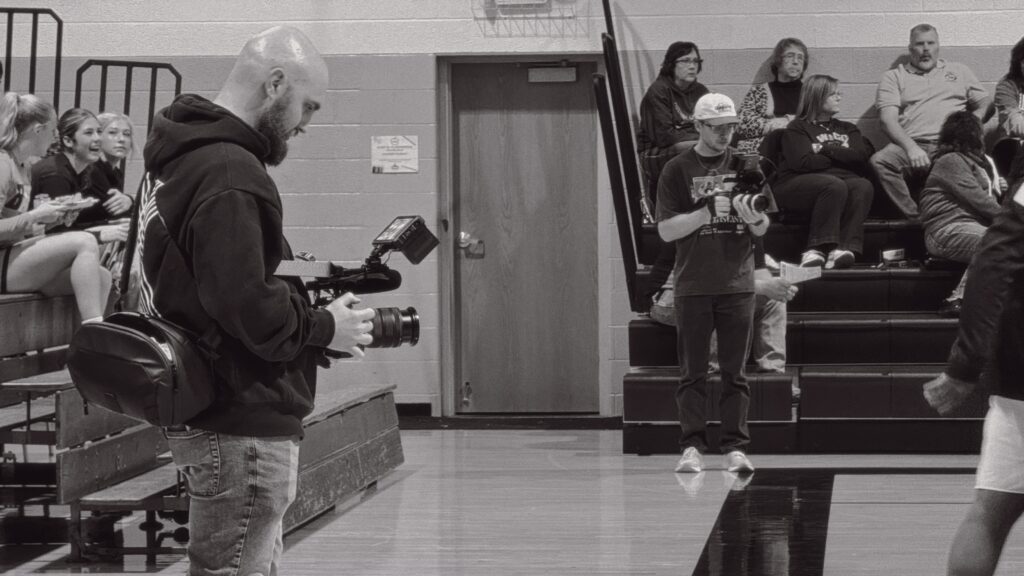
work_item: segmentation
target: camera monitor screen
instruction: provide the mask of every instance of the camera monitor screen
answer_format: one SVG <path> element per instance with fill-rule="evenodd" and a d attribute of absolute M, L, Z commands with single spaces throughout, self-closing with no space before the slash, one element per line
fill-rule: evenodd
<path fill-rule="evenodd" d="M 414 216 L 402 216 L 396 218 L 373 240 L 373 244 L 391 244 L 396 242 L 407 228 L 416 221 L 418 217 Z"/>
<path fill-rule="evenodd" d="M 401 216 L 394 219 L 372 242 L 378 255 L 388 250 L 396 250 L 401 252 L 414 264 L 418 264 L 438 243 L 438 239 L 430 232 L 421 216 Z"/>

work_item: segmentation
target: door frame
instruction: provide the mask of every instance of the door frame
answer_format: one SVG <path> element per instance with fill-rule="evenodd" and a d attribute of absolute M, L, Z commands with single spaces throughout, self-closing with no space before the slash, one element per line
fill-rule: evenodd
<path fill-rule="evenodd" d="M 460 303 L 456 300 L 455 277 L 456 240 L 454 234 L 454 172 L 452 148 L 453 139 L 452 128 L 453 112 L 452 105 L 451 66 L 457 64 L 550 64 L 564 61 L 596 63 L 598 73 L 605 74 L 603 55 L 598 52 L 585 53 L 570 53 L 437 56 L 437 77 L 438 199 L 439 275 L 440 413 L 433 416 L 457 416 L 456 398 L 460 372 L 461 321 L 459 317 Z M 608 298 L 599 281 L 598 300 L 598 354 L 599 362 L 598 403 L 601 415 L 611 414 L 615 409 L 608 400 L 610 376 L 604 351 L 610 347 L 608 332 Z M 597 193 L 601 193 L 608 185 L 607 167 L 602 154 L 600 128 L 595 116 L 597 167 Z M 603 279 L 607 277 L 604 269 L 606 265 L 604 241 L 598 243 L 598 278 Z M 598 207 L 598 234 L 601 238 L 602 222 L 610 221 L 607 212 L 601 209 L 606 203 L 601 201 Z"/>

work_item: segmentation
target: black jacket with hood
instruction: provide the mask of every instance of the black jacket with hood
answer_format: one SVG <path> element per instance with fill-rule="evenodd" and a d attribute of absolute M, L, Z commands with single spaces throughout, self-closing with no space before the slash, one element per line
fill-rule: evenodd
<path fill-rule="evenodd" d="M 281 198 L 263 163 L 270 149 L 266 138 L 230 112 L 197 95 L 182 95 L 156 116 L 144 150 L 145 168 L 156 182 L 140 209 L 142 281 L 140 307 L 199 332 L 213 320 L 222 336 L 216 368 L 219 386 L 217 403 L 189 422 L 191 426 L 222 433 L 262 437 L 302 435 L 301 419 L 313 410 L 317 362 L 334 334 L 334 319 L 328 311 L 313 308 L 302 282 L 274 277 L 279 261 L 293 257 L 283 233 Z"/>
<path fill-rule="evenodd" d="M 999 212 L 985 234 L 968 270 L 968 279 L 959 326 L 958 337 L 951 350 L 946 371 L 949 375 L 973 384 L 980 382 L 989 393 L 1017 400 L 1024 400 L 1024 321 L 1024 184 L 1020 184 L 1006 199 L 1004 208 Z"/>

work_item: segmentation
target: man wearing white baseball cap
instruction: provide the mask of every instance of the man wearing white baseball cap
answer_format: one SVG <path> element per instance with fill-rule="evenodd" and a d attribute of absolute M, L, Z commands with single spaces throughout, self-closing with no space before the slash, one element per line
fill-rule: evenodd
<path fill-rule="evenodd" d="M 667 162 L 659 180 L 656 218 L 661 239 L 676 242 L 675 306 L 677 333 L 677 351 L 681 375 L 676 397 L 681 429 L 680 445 L 682 454 L 675 471 L 700 473 L 704 466 L 702 454 L 708 450 L 706 418 L 708 358 L 712 331 L 717 331 L 719 361 L 722 385 L 720 409 L 722 423 L 720 445 L 728 472 L 749 473 L 755 469 L 746 455 L 749 438 L 747 415 L 750 397 L 744 367 L 750 341 L 754 302 L 754 263 L 752 237 L 764 235 L 769 225 L 767 216 L 729 194 L 733 185 L 726 176 L 734 174 L 733 151 L 728 147 L 739 120 L 733 100 L 722 94 L 708 93 L 695 104 L 694 117 L 699 138 L 695 147 Z"/>

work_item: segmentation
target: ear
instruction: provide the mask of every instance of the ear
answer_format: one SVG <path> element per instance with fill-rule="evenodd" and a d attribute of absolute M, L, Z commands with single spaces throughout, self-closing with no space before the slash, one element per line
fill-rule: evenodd
<path fill-rule="evenodd" d="M 61 136 L 61 142 L 65 148 L 69 149 L 73 148 L 74 144 L 74 138 L 66 136 Z"/>
<path fill-rule="evenodd" d="M 271 99 L 276 99 L 280 97 L 285 93 L 287 86 L 287 80 L 283 69 L 279 67 L 275 67 L 269 73 L 264 85 L 267 97 Z"/>

